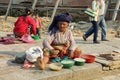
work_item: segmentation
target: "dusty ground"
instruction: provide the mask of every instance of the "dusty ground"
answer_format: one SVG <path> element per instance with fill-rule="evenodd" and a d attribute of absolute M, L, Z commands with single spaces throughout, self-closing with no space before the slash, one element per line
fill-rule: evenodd
<path fill-rule="evenodd" d="M 10 63 L 10 60 L 14 60 L 15 56 L 19 56 L 25 53 L 26 50 L 33 46 L 38 46 L 38 45 L 42 47 L 41 42 L 42 42 L 42 38 L 41 40 L 38 40 L 33 43 L 28 44 L 24 43 L 17 44 L 5 45 L 0 44 L 0 65 L 1 63 L 0 67 L 0 71 L 2 71 L 1 74 L 4 75 L 2 74 L 7 74 L 7 70 L 10 74 L 10 71 L 12 72 L 13 70 L 9 70 L 9 69 L 13 69 L 13 68 L 17 70 L 20 69 L 21 69 L 21 65 L 18 65 Z M 101 54 L 99 53 L 110 51 L 116 49 L 120 49 L 120 39 L 118 38 L 114 38 L 112 39 L 108 42 L 102 42 L 99 44 L 93 44 L 91 38 L 87 41 L 88 42 L 83 41 L 82 37 L 75 37 L 76 42 L 78 46 L 78 47 L 82 49 L 83 53 L 87 53 L 97 55 Z M 99 73 L 101 74 L 96 76 L 92 79 L 89 80 L 94 80 L 94 78 L 95 78 L 99 79 L 100 77 L 111 76 L 116 75 L 120 73 L 120 69 L 114 69 L 116 70 L 103 71 Z M 1 34 L 5 35 L 7 33 L 0 32 L 0 36 Z M 120 80 L 118 79 L 111 79 L 114 80 Z M 29 70 L 25 70 L 23 71 L 27 71 Z M 7 61 L 7 65 L 6 63 Z M 100 80 L 102 80 L 101 78 Z"/>
<path fill-rule="evenodd" d="M 16 21 L 17 17 L 8 17 L 6 22 L 5 19 L 4 21 L 5 16 L 0 16 L 0 31 L 5 32 L 12 32 L 14 27 L 14 22 Z M 80 22 L 76 23 L 72 23 L 72 24 L 74 27 L 73 31 L 72 29 L 74 36 L 79 37 L 77 36 L 82 36 L 85 31 L 91 26 L 91 23 L 89 23 L 85 22 L 85 24 L 81 24 L 81 22 L 79 23 Z M 120 27 L 120 23 L 118 20 L 117 22 L 107 21 L 107 26 L 108 24 L 107 28 L 108 26 L 107 35 L 108 37 L 112 37 L 115 36 L 115 35 L 119 29 L 119 35 L 120 33 L 120 29 L 119 25 Z M 42 29 L 41 34 L 42 32 L 43 36 L 47 34 L 47 30 L 50 23 L 50 18 L 46 17 L 41 17 L 42 23 Z M 99 33 L 101 33 L 101 31 L 99 28 Z"/>
<path fill-rule="evenodd" d="M 115 34 L 116 34 L 115 30 L 111 28 L 108 28 L 107 34 L 107 38 L 111 41 L 105 42 L 101 42 L 101 44 L 92 44 L 92 37 L 88 38 L 88 41 L 87 42 L 83 41 L 82 37 L 80 36 L 84 33 L 84 29 L 83 31 L 81 30 L 73 30 L 74 34 L 76 35 L 75 38 L 77 44 L 83 51 L 83 53 L 88 53 L 98 55 L 100 53 L 113 50 L 114 49 L 119 49 L 120 51 L 120 38 L 115 38 Z M 26 51 L 24 50 L 26 50 L 31 47 L 34 46 L 38 45 L 42 47 L 42 44 L 41 43 L 43 38 L 45 37 L 46 33 L 46 29 L 43 29 L 43 32 L 42 39 L 34 42 L 35 43 L 27 44 L 23 43 L 19 44 L 5 45 L 0 44 L 0 53 L 3 53 L 1 54 L 0 55 L 1 60 L 2 58 L 11 57 L 11 56 L 7 56 L 9 55 L 7 54 L 12 55 L 12 59 L 17 55 L 20 55 Z M 3 36 L 7 34 L 8 33 L 12 33 L 13 26 L 14 26 L 13 24 L 16 19 L 17 18 L 9 17 L 7 21 L 4 21 L 4 17 L 2 17 L 4 16 L 0 17 L 0 36 Z M 116 70 L 107 71 L 103 71 L 99 77 L 107 76 L 111 75 L 115 75 L 120 73 L 120 70 L 118 69 L 114 69 Z M 46 20 L 46 18 L 43 24 L 43 28 L 44 27 L 46 28 L 49 23 L 49 19 Z M 99 32 L 99 37 L 98 37 L 100 41 L 100 30 Z M 4 56 L 2 55 L 5 54 Z M 43 19 L 44 21 L 44 18 Z"/>

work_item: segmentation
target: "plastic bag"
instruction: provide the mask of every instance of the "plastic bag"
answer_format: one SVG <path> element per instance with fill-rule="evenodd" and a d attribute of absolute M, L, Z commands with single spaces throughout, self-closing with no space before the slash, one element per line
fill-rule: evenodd
<path fill-rule="evenodd" d="M 26 51 L 26 59 L 30 61 L 30 62 L 34 62 L 37 61 L 38 56 L 39 57 L 43 58 L 43 53 L 42 49 L 38 46 L 34 46 L 36 47 L 32 47 L 27 50 Z"/>
<path fill-rule="evenodd" d="M 22 39 L 23 42 L 28 43 L 34 42 L 34 40 L 31 36 L 30 34 L 24 34 L 21 39 Z"/>

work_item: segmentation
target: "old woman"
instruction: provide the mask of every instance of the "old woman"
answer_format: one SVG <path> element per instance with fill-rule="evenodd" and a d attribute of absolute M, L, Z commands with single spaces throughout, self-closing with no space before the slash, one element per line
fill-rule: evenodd
<path fill-rule="evenodd" d="M 69 23 L 71 22 L 72 18 L 70 14 L 68 13 L 63 13 L 61 14 L 57 14 L 59 15 L 55 16 L 53 21 L 50 26 L 48 31 L 49 33 L 45 39 L 43 40 L 43 44 L 44 58 L 42 59 L 39 57 L 37 61 L 39 65 L 40 69 L 44 69 L 46 65 L 49 61 L 49 59 L 58 57 L 63 58 L 65 56 L 66 56 L 72 59 L 74 58 L 78 58 L 80 56 L 81 52 L 81 50 L 79 50 L 76 46 L 74 38 L 72 33 L 71 30 L 68 29 Z"/>

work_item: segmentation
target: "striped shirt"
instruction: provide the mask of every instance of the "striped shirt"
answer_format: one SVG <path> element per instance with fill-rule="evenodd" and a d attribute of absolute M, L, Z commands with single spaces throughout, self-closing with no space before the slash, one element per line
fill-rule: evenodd
<path fill-rule="evenodd" d="M 60 34 L 62 33 L 58 30 L 57 32 L 50 35 L 49 33 L 48 35 L 43 41 L 43 47 L 46 48 L 51 49 L 55 49 L 50 45 L 52 44 L 57 45 L 62 44 L 69 43 L 70 47 L 69 45 L 69 50 L 73 50 L 74 51 L 76 47 L 75 41 L 71 31 L 69 30 L 65 30 L 67 31 L 63 34 Z"/>
<path fill-rule="evenodd" d="M 92 21 L 98 21 L 99 9 L 99 2 L 97 1 L 92 1 L 92 10 L 98 14 L 94 17 L 95 18 L 91 17 L 89 18 L 91 22 Z"/>

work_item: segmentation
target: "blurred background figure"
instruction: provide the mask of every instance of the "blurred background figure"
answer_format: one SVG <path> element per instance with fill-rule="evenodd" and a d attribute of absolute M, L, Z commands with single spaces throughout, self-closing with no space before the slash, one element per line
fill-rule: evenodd
<path fill-rule="evenodd" d="M 40 16 L 39 15 L 39 11 L 37 10 L 35 10 L 34 14 L 34 18 L 36 25 L 36 33 L 39 37 L 40 39 L 41 37 L 41 30 L 42 26 L 40 25 L 42 25 L 41 21 L 42 23 Z"/>
<path fill-rule="evenodd" d="M 36 24 L 34 20 L 31 16 L 31 15 L 33 12 L 34 11 L 30 8 L 26 8 L 25 10 L 25 14 L 19 16 L 17 20 L 14 24 L 14 28 L 13 31 L 15 35 L 15 37 L 20 37 L 21 38 L 24 34 L 28 34 L 32 33 L 32 34 L 36 35 Z M 31 27 L 30 29 L 28 28 Z"/>
<path fill-rule="evenodd" d="M 99 15 L 99 6 L 100 4 L 98 0 L 92 0 L 91 7 L 92 10 L 94 10 L 92 11 L 96 13 L 96 16 L 95 17 L 91 17 L 90 15 L 90 20 L 92 24 L 92 27 L 88 29 L 88 31 L 83 35 L 83 39 L 86 41 L 89 36 L 94 33 L 93 38 L 93 43 L 98 43 L 96 44 L 101 43 L 97 40 L 98 34 L 98 29 Z"/>
<path fill-rule="evenodd" d="M 101 28 L 102 32 L 101 30 L 101 41 L 108 41 L 110 40 L 107 40 L 106 35 L 106 23 L 104 18 L 105 6 L 105 1 L 103 0 L 99 0 L 99 19 L 98 24 Z M 85 34 L 83 37 L 84 40 L 87 40 L 87 37 L 93 33 L 94 29 L 92 26 Z"/>

